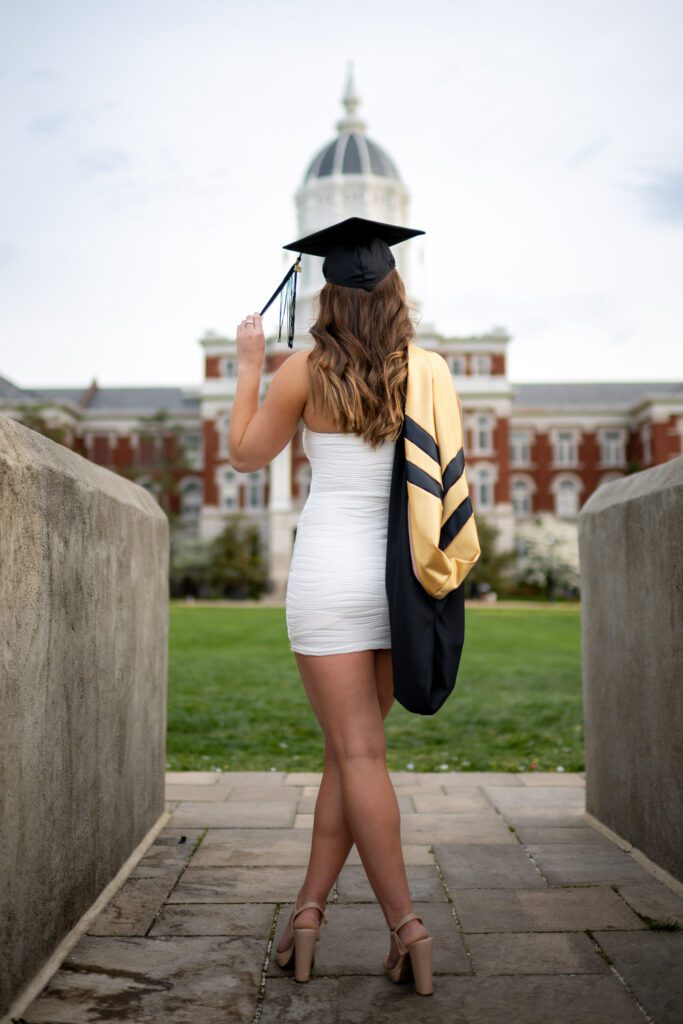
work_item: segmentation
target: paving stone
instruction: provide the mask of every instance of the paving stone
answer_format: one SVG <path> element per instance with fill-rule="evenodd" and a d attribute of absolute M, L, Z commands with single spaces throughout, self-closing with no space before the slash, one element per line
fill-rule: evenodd
<path fill-rule="evenodd" d="M 479 811 L 444 814 L 415 813 L 401 815 L 401 838 L 404 843 L 424 842 L 455 843 L 487 842 L 519 845 L 503 818 L 494 811 L 487 813 Z"/>
<path fill-rule="evenodd" d="M 437 871 L 433 864 L 429 866 L 405 866 L 413 901 L 434 902 L 447 902 L 447 897 Z M 339 901 L 343 903 L 371 902 L 377 900 L 367 878 L 364 868 L 346 864 L 340 873 L 337 882 Z"/>
<path fill-rule="evenodd" d="M 176 905 L 166 904 L 149 934 L 153 936 L 163 935 L 186 936 L 243 936 L 267 939 L 273 919 L 274 907 L 267 904 L 190 904 Z"/>
<path fill-rule="evenodd" d="M 89 1024 L 94 1021 L 121 1022 L 140 1024 L 189 1024 L 198 1020 L 203 1024 L 251 1024 L 256 1010 L 262 964 L 266 946 L 265 940 L 239 938 L 107 938 L 85 937 L 77 945 L 43 992 L 23 1015 L 28 1024 Z"/>
<path fill-rule="evenodd" d="M 359 974 L 384 974 L 383 959 L 390 947 L 388 928 L 378 903 L 361 905 L 328 905 L 326 912 L 328 923 L 322 926 L 316 950 L 312 976 Z M 425 926 L 434 937 L 433 973 L 468 973 L 471 969 L 450 905 L 413 902 L 414 911 L 424 919 Z M 284 970 L 276 964 L 275 951 L 292 909 L 292 903 L 281 909 L 268 972 L 272 976 L 282 976 Z M 340 1021 L 347 1019 L 342 1015 Z"/>
<path fill-rule="evenodd" d="M 205 867 L 190 865 L 169 897 L 168 903 L 274 903 L 290 899 L 301 887 L 305 873 L 301 867 Z"/>
<path fill-rule="evenodd" d="M 524 785 L 531 786 L 584 786 L 584 782 L 583 778 L 579 773 L 569 772 L 549 772 L 535 771 L 533 772 L 520 772 L 517 776 Z"/>
<path fill-rule="evenodd" d="M 594 932 L 594 935 L 647 1012 L 659 1024 L 680 1024 L 683 1019 L 683 932 L 645 930 L 637 933 Z"/>
<path fill-rule="evenodd" d="M 300 984 L 293 979 L 293 971 L 288 971 L 290 977 L 270 977 L 267 982 L 260 1020 L 260 1024 L 299 1024 L 310 1021 L 316 1024 L 337 1024 L 337 994 L 338 982 L 336 978 L 315 978 L 315 982 Z M 315 975 L 315 968 L 312 969 L 312 980 Z M 280 970 L 280 974 L 286 973 Z"/>
<path fill-rule="evenodd" d="M 282 799 L 262 800 L 255 802 L 225 802 L 221 803 L 181 802 L 173 813 L 170 824 L 175 827 L 242 827 L 247 826 L 265 828 L 290 827 L 293 823 L 296 811 L 296 801 Z"/>
<path fill-rule="evenodd" d="M 312 785 L 319 785 L 322 777 L 322 772 L 288 772 L 284 781 L 286 785 L 295 785 L 299 786 Z"/>
<path fill-rule="evenodd" d="M 674 892 L 666 885 L 651 877 L 641 883 L 623 883 L 618 885 L 619 893 L 637 913 L 645 915 L 656 920 L 669 920 L 683 926 L 683 897 Z"/>
<path fill-rule="evenodd" d="M 492 785 L 485 783 L 482 787 L 483 792 L 494 806 L 504 813 L 508 811 L 530 815 L 550 810 L 557 814 L 577 814 L 585 811 L 585 786 L 524 786 L 520 789 L 513 789 L 509 787 Z"/>
<path fill-rule="evenodd" d="M 478 975 L 571 974 L 589 973 L 593 974 L 609 972 L 609 967 L 590 938 L 582 932 L 565 932 L 559 933 L 545 932 L 543 933 L 467 934 L 467 943 L 474 962 L 474 973 Z"/>
<path fill-rule="evenodd" d="M 312 830 L 314 823 L 314 815 L 311 813 L 296 813 L 294 821 L 294 827 L 303 830 Z"/>
<path fill-rule="evenodd" d="M 448 793 L 463 787 L 478 786 L 484 784 L 502 787 L 521 787 L 522 785 L 517 773 L 499 772 L 464 771 L 460 772 L 434 773 L 421 773 L 421 778 L 425 781 L 440 781 Z"/>
<path fill-rule="evenodd" d="M 200 801 L 221 802 L 227 799 L 233 787 L 227 785 L 171 784 L 166 784 L 166 799 L 179 802 L 188 801 Z"/>
<path fill-rule="evenodd" d="M 168 895 L 174 883 L 174 879 L 166 877 L 153 878 L 129 878 L 95 919 L 88 930 L 88 934 L 98 936 L 144 936 L 154 920 L 159 909 Z"/>
<path fill-rule="evenodd" d="M 398 785 L 421 785 L 424 781 L 421 774 L 414 771 L 389 771 L 391 781 L 395 787 Z M 428 784 L 434 784 L 434 779 L 427 780 Z M 440 777 L 438 784 L 443 780 Z"/>
<path fill-rule="evenodd" d="M 643 1015 L 618 980 L 613 975 L 578 975 L 574 976 L 529 975 L 518 977 L 434 977 L 434 993 L 427 997 L 416 996 L 412 984 L 395 985 L 387 978 L 339 978 L 339 1021 L 347 1024 L 490 1024 L 512 1021 L 518 1024 L 643 1024 Z"/>
<path fill-rule="evenodd" d="M 175 879 L 183 869 L 188 860 L 192 857 L 199 839 L 203 834 L 203 829 L 172 829 L 166 828 L 159 833 L 147 852 L 132 870 L 129 878 L 147 878 L 158 877 Z M 185 842 L 179 841 L 184 837 Z"/>
<path fill-rule="evenodd" d="M 444 795 L 444 787 L 434 784 L 417 784 L 416 783 L 403 785 L 395 784 L 394 787 L 397 796 L 411 796 L 416 794 L 425 795 Z"/>
<path fill-rule="evenodd" d="M 416 811 L 420 813 L 450 813 L 472 811 L 491 811 L 491 805 L 484 795 L 479 787 L 471 787 L 465 790 L 461 789 L 456 792 L 442 795 L 434 795 L 430 793 L 423 795 L 418 792 L 411 797 Z"/>
<path fill-rule="evenodd" d="M 620 847 L 591 825 L 586 822 L 584 824 L 573 827 L 533 826 L 523 826 L 516 829 L 516 833 L 520 841 L 526 846 L 530 844 L 568 843 L 591 844 L 603 849 L 620 849 Z"/>
<path fill-rule="evenodd" d="M 568 884 L 586 882 L 598 882 L 645 881 L 652 876 L 629 855 L 614 844 L 606 849 L 594 843 L 588 843 L 573 843 L 527 844 L 526 848 L 551 884 Z"/>
<path fill-rule="evenodd" d="M 272 785 L 279 789 L 285 782 L 290 774 L 283 771 L 225 771 L 217 773 L 224 784 L 237 785 Z"/>
<path fill-rule="evenodd" d="M 590 929 L 639 930 L 646 926 L 609 886 L 575 886 L 577 887 L 534 889 L 453 889 L 452 898 L 464 932 L 543 932 L 582 931 Z"/>
<path fill-rule="evenodd" d="M 263 785 L 232 785 L 229 797 L 229 801 L 276 801 L 290 800 L 295 802 L 301 798 L 303 787 L 290 785 L 284 786 L 280 785 L 276 787 Z"/>
<path fill-rule="evenodd" d="M 574 829 L 585 826 L 588 822 L 583 812 L 570 813 L 558 812 L 550 807 L 538 807 L 528 813 L 522 810 L 505 809 L 502 813 L 506 822 L 517 830 L 529 827 L 549 827 Z"/>
<path fill-rule="evenodd" d="M 513 844 L 461 844 L 455 847 L 444 844 L 434 844 L 435 858 L 443 873 L 449 891 L 464 888 L 529 888 L 533 886 L 546 888 L 546 882 L 518 842 Z"/>
<path fill-rule="evenodd" d="M 299 787 L 302 791 L 302 796 L 317 796 L 319 791 L 320 787 L 319 785 L 304 785 Z"/>
<path fill-rule="evenodd" d="M 280 866 L 305 866 L 308 862 L 311 843 L 310 836 L 297 829 L 274 829 L 268 832 L 261 829 L 217 828 L 208 830 L 205 838 L 193 858 L 192 867 L 263 866 L 267 865 Z"/>
<path fill-rule="evenodd" d="M 217 784 L 221 778 L 222 773 L 218 772 L 202 771 L 169 771 L 165 773 L 165 779 L 167 784 L 199 784 L 210 785 Z"/>

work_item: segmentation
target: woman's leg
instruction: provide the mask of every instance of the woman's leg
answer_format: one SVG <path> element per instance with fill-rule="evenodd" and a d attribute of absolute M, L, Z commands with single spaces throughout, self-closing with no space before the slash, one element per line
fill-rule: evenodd
<path fill-rule="evenodd" d="M 301 898 L 324 898 L 345 861 L 353 838 L 369 880 L 390 927 L 412 908 L 400 841 L 400 818 L 397 798 L 386 767 L 386 744 L 383 726 L 390 680 L 390 651 L 364 651 L 343 655 L 321 656 L 296 656 L 305 689 L 323 731 L 326 743 L 326 769 L 329 779 L 324 792 L 321 784 L 320 831 Z M 400 930 L 405 942 L 427 934 L 419 922 L 411 921 Z M 336 859 L 326 869 L 318 854 L 330 855 L 331 849 Z M 299 915 L 300 924 L 309 913 L 317 924 L 319 915 L 312 909 Z"/>
<path fill-rule="evenodd" d="M 306 875 L 296 900 L 299 904 L 307 900 L 315 900 L 324 906 L 333 885 L 347 860 L 354 841 L 344 812 L 340 772 L 334 749 L 326 738 L 325 743 L 324 768 L 315 807 L 310 856 Z M 394 701 L 390 651 L 376 650 L 375 655 L 375 672 L 377 696 L 382 718 L 386 717 Z M 318 924 L 320 915 L 314 910 L 306 910 L 296 919 L 301 926 Z M 291 944 L 291 919 L 279 940 L 277 948 L 284 951 Z"/>

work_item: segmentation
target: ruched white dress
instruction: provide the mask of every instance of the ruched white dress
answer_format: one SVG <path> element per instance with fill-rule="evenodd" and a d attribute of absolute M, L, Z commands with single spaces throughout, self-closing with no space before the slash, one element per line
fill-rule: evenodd
<path fill-rule="evenodd" d="M 304 451 L 311 464 L 311 486 L 298 523 L 286 589 L 286 619 L 290 649 L 303 654 L 322 655 L 391 647 L 388 603 L 385 586 L 388 510 L 395 441 L 385 441 L 376 449 L 355 433 L 330 433 L 312 431 L 304 425 L 302 438 Z"/>

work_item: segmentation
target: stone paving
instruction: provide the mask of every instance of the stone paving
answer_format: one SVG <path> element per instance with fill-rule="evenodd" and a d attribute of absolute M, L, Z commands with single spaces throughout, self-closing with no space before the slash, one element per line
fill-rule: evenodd
<path fill-rule="evenodd" d="M 415 908 L 434 937 L 434 995 L 420 998 L 409 985 L 394 985 L 383 974 L 382 959 L 390 944 L 384 921 L 354 847 L 332 892 L 310 982 L 300 985 L 274 962 L 274 949 L 303 877 L 320 774 L 272 772 L 198 773 L 168 774 L 169 823 L 22 1018 L 29 1024 L 77 1024 L 106 1021 L 212 1024 L 285 1024 L 310 1021 L 322 1024 L 500 1024 L 505 1021 L 526 1024 L 681 1024 L 683 1013 L 683 897 L 654 878 L 636 859 L 592 827 L 584 814 L 584 775 L 562 773 L 391 772 L 402 812 L 402 840 Z"/>

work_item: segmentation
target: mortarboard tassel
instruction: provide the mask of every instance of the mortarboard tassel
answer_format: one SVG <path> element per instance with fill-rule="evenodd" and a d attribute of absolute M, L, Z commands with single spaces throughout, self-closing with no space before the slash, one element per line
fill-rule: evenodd
<path fill-rule="evenodd" d="M 289 347 L 293 348 L 293 343 L 295 324 L 295 313 L 297 282 L 297 275 L 301 270 L 301 254 L 300 254 L 260 313 L 262 317 L 279 293 L 280 299 L 278 343 L 281 339 L 283 320 L 287 318 L 288 343 Z"/>

